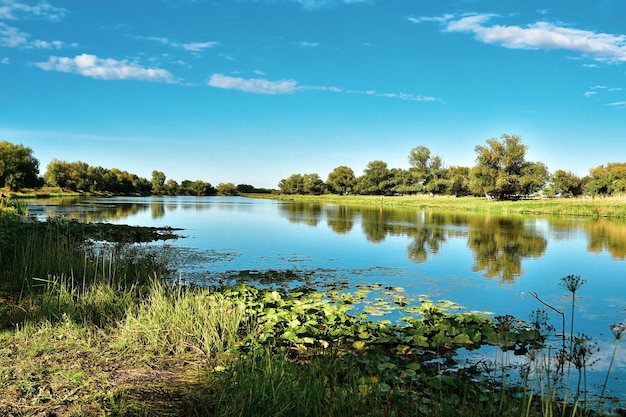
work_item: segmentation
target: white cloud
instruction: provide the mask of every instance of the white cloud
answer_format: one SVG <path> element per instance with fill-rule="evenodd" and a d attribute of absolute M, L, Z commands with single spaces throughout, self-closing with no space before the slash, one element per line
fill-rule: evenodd
<path fill-rule="evenodd" d="M 333 86 L 316 86 L 298 85 L 298 82 L 294 80 L 287 80 L 271 81 L 261 78 L 253 78 L 247 79 L 240 77 L 234 77 L 221 74 L 213 74 L 207 84 L 212 87 L 237 90 L 251 93 L 264 94 L 290 94 L 298 92 L 311 91 L 324 91 L 336 93 L 359 94 L 413 101 L 439 101 L 434 97 L 414 95 L 405 93 L 379 93 L 374 90 L 345 90 L 341 88 Z"/>
<path fill-rule="evenodd" d="M 201 51 L 205 49 L 213 48 L 220 45 L 220 42 L 215 41 L 197 42 L 181 43 L 177 41 L 164 37 L 151 36 L 149 37 L 141 37 L 140 35 L 139 39 L 144 39 L 152 41 L 159 43 L 163 45 L 170 46 L 176 48 L 181 48 L 193 52 L 197 52 Z"/>
<path fill-rule="evenodd" d="M 595 91 L 586 91 L 584 94 L 585 97 L 591 97 L 599 93 Z"/>
<path fill-rule="evenodd" d="M 557 25 L 549 22 L 541 21 L 523 26 L 487 25 L 488 21 L 497 16 L 491 14 L 474 14 L 457 18 L 447 15 L 437 18 L 410 18 L 409 20 L 415 23 L 420 23 L 426 21 L 434 21 L 443 23 L 445 32 L 466 32 L 473 33 L 478 40 L 485 43 L 500 45 L 507 48 L 522 49 L 542 49 L 546 50 L 561 49 L 576 52 L 586 57 L 599 61 L 611 63 L 626 62 L 626 35 L 615 35 L 571 28 Z"/>
<path fill-rule="evenodd" d="M 51 41 L 51 42 L 40 40 L 35 40 L 33 41 L 29 40 L 30 34 L 21 31 L 15 27 L 9 26 L 2 22 L 0 22 L 0 46 L 16 48 L 41 49 L 58 49 L 64 46 L 64 43 L 60 41 Z"/>
<path fill-rule="evenodd" d="M 288 94 L 293 93 L 299 90 L 297 81 L 293 80 L 288 80 L 270 81 L 266 79 L 258 78 L 245 79 L 240 77 L 233 77 L 220 74 L 213 74 L 208 83 L 209 86 L 226 89 L 233 89 L 251 93 L 268 94 Z"/>
<path fill-rule="evenodd" d="M 219 42 L 211 41 L 207 42 L 195 42 L 183 44 L 182 47 L 186 50 L 196 52 L 201 51 L 205 49 L 209 49 L 215 47 L 219 45 Z"/>
<path fill-rule="evenodd" d="M 46 2 L 42 2 L 34 6 L 12 0 L 2 0 L 2 4 L 0 7 L 0 19 L 7 20 L 18 20 L 23 17 L 29 18 L 31 17 L 42 18 L 51 21 L 60 21 L 67 11 L 63 8 L 52 6 Z"/>
<path fill-rule="evenodd" d="M 320 46 L 320 44 L 316 42 L 308 42 L 304 41 L 302 42 L 298 42 L 295 44 L 299 47 L 306 48 L 312 48 Z"/>
<path fill-rule="evenodd" d="M 622 107 L 626 108 L 626 101 L 622 101 L 620 102 L 613 102 L 608 104 L 611 106 L 613 106 L 622 108 Z"/>
<path fill-rule="evenodd" d="M 10 63 L 10 59 L 7 57 L 2 57 L 4 58 L 0 59 L 0 64 L 8 64 Z"/>
<path fill-rule="evenodd" d="M 167 70 L 156 68 L 145 68 L 135 63 L 131 63 L 125 60 L 105 59 L 98 58 L 97 56 L 88 54 L 81 54 L 73 58 L 52 56 L 45 62 L 40 62 L 36 64 L 39 68 L 48 71 L 57 71 L 77 74 L 98 79 L 109 80 L 134 80 L 175 83 L 175 79 Z"/>
<path fill-rule="evenodd" d="M 306 9 L 312 10 L 346 4 L 352 4 L 369 3 L 373 0 L 250 0 L 252 1 L 268 3 L 295 3 L 300 5 Z"/>

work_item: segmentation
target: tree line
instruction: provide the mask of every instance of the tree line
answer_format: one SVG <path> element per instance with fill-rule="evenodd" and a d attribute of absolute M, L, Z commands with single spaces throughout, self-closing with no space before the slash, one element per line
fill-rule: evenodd
<path fill-rule="evenodd" d="M 549 196 L 573 197 L 582 195 L 599 196 L 619 195 L 626 192 L 626 162 L 609 163 L 591 169 L 588 176 L 581 178 L 569 171 L 559 169 L 551 173 L 543 162 L 526 161 L 527 145 L 523 144 L 519 135 L 502 134 L 500 139 L 492 138 L 486 140 L 486 145 L 475 145 L 476 163 L 474 167 L 452 166 L 446 167 L 441 155 L 433 155 L 427 147 L 420 145 L 412 149 L 408 155 L 409 169 L 389 168 L 386 162 L 379 160 L 369 162 L 361 175 L 357 177 L 352 169 L 343 165 L 335 168 L 324 182 L 318 174 L 293 174 L 278 183 L 281 194 L 317 194 L 328 193 L 346 195 L 350 194 L 365 195 L 396 195 L 419 194 L 466 196 L 485 196 L 489 199 L 513 199 L 538 194 Z"/>
<path fill-rule="evenodd" d="M 167 179 L 163 172 L 154 170 L 150 180 L 117 168 L 106 168 L 99 166 L 93 166 L 81 161 L 69 162 L 57 159 L 52 160 L 47 166 L 44 175 L 40 176 L 38 159 L 34 158 L 32 149 L 21 144 L 14 144 L 5 140 L 0 142 L 0 187 L 5 187 L 12 191 L 18 191 L 25 188 L 39 188 L 44 186 L 57 187 L 67 191 L 97 193 L 152 195 L 193 195 L 198 196 L 223 195 L 237 195 L 241 193 L 268 193 L 272 190 L 260 189 L 248 184 L 219 183 L 215 188 L 211 183 L 200 180 L 183 180 L 180 184 L 172 179 Z"/>

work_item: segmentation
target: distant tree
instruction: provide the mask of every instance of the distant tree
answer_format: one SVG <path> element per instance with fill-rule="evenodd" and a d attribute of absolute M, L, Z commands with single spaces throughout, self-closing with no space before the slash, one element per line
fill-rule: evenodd
<path fill-rule="evenodd" d="M 538 192 L 544 188 L 550 177 L 549 171 L 546 165 L 541 162 L 527 162 L 522 169 L 522 172 L 519 180 L 520 186 L 520 194 L 525 195 L 531 195 Z"/>
<path fill-rule="evenodd" d="M 484 194 L 488 196 L 496 196 L 501 199 L 507 199 L 520 194 L 531 194 L 540 190 L 548 179 L 548 170 L 542 163 L 534 163 L 525 161 L 525 153 L 528 147 L 522 144 L 520 136 L 503 134 L 500 140 L 493 138 L 487 140 L 487 146 L 476 145 L 475 150 L 477 154 L 476 165 L 471 171 L 470 188 L 475 194 Z"/>
<path fill-rule="evenodd" d="M 247 184 L 238 184 L 237 187 L 237 191 L 240 193 L 254 193 L 257 191 L 255 187 L 251 185 Z"/>
<path fill-rule="evenodd" d="M 239 193 L 237 187 L 232 183 L 221 183 L 217 185 L 217 193 L 224 196 L 231 196 L 238 195 Z"/>
<path fill-rule="evenodd" d="M 166 175 L 161 171 L 153 170 L 151 180 L 151 189 L 153 195 L 160 195 L 164 193 L 165 189 L 164 187 L 166 179 Z"/>
<path fill-rule="evenodd" d="M 414 184 L 422 191 L 436 193 L 445 193 L 447 186 L 445 179 L 446 175 L 446 171 L 443 165 L 443 160 L 439 155 L 431 156 L 431 151 L 426 147 L 421 145 L 411 149 L 408 159 L 411 166 L 409 171 L 414 179 Z"/>
<path fill-rule="evenodd" d="M 190 180 L 183 180 L 179 186 L 176 194 L 181 195 L 201 196 L 216 195 L 217 191 L 210 183 L 199 180 L 192 181 Z"/>
<path fill-rule="evenodd" d="M 404 169 L 398 168 L 392 168 L 390 171 L 390 177 L 389 182 L 391 187 L 390 191 L 395 194 L 403 194 L 410 193 L 408 191 L 412 183 L 412 180 L 410 172 Z"/>
<path fill-rule="evenodd" d="M 180 186 L 179 185 L 174 179 L 171 179 L 167 180 L 164 186 L 166 194 L 171 196 L 172 195 L 178 195 Z"/>
<path fill-rule="evenodd" d="M 606 167 L 602 165 L 595 167 L 590 170 L 590 177 L 585 186 L 585 191 L 592 195 L 613 195 L 626 193 L 626 162 L 621 162 L 619 163 L 608 163 Z"/>
<path fill-rule="evenodd" d="M 447 181 L 448 183 L 447 188 L 449 193 L 458 197 L 463 196 L 470 194 L 470 167 L 455 166 L 448 169 L 448 177 Z"/>
<path fill-rule="evenodd" d="M 573 197 L 582 195 L 583 191 L 583 180 L 572 173 L 562 170 L 556 170 L 550 177 L 549 183 L 545 190 L 546 195 L 551 196 Z"/>
<path fill-rule="evenodd" d="M 39 161 L 35 159 L 32 153 L 32 149 L 24 146 L 20 144 L 16 145 L 5 140 L 0 142 L 0 186 L 7 187 L 12 191 L 16 191 L 22 188 L 38 186 L 40 182 L 38 177 L 39 173 Z"/>
<path fill-rule="evenodd" d="M 304 194 L 304 179 L 302 174 L 291 174 L 288 178 L 280 180 L 278 186 L 281 193 L 286 194 Z"/>
<path fill-rule="evenodd" d="M 364 174 L 358 179 L 358 190 L 359 194 L 374 195 L 389 195 L 393 186 L 391 179 L 391 172 L 388 167 L 386 162 L 378 160 L 369 162 L 366 169 L 364 170 Z"/>
<path fill-rule="evenodd" d="M 310 174 L 304 174 L 302 178 L 303 182 L 303 192 L 306 194 L 311 194 L 316 195 L 323 194 L 326 190 L 326 186 L 323 181 L 317 173 L 312 173 Z"/>
<path fill-rule="evenodd" d="M 326 183 L 327 188 L 331 193 L 344 195 L 348 194 L 352 192 L 356 181 L 355 175 L 352 169 L 346 166 L 337 166 L 333 171 L 329 173 Z"/>

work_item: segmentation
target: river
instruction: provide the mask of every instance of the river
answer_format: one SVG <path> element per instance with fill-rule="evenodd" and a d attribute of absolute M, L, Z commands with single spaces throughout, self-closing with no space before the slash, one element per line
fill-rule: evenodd
<path fill-rule="evenodd" d="M 413 303 L 425 298 L 435 301 L 447 300 L 467 310 L 493 315 L 511 315 L 528 320 L 531 311 L 546 307 L 536 298 L 567 314 L 568 333 L 572 294 L 560 284 L 563 277 L 576 274 L 587 282 L 576 292 L 575 334 L 583 333 L 592 337 L 600 350 L 591 357 L 595 362 L 588 374 L 590 385 L 602 385 L 616 340 L 608 325 L 626 321 L 626 221 L 621 220 L 479 214 L 410 209 L 361 208 L 234 197 L 116 197 L 60 200 L 34 200 L 29 205 L 30 214 L 41 219 L 50 216 L 66 216 L 82 220 L 146 226 L 169 226 L 183 229 L 182 238 L 171 244 L 178 268 L 177 279 L 204 285 L 228 282 L 235 277 L 254 277 L 260 272 L 274 271 L 280 278 L 297 276 L 310 285 L 351 289 L 361 286 L 377 289 L 371 297 L 372 304 L 384 297 L 385 289 L 392 289 Z M 621 346 L 614 363 L 607 394 L 626 402 L 626 346 Z M 373 317 L 398 318 L 400 313 L 382 308 L 380 312 L 370 309 Z M 561 318 L 547 309 L 556 328 L 562 330 Z"/>

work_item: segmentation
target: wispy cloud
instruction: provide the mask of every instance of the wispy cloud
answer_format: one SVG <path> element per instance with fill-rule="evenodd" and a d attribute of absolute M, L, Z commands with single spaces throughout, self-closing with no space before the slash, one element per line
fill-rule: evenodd
<path fill-rule="evenodd" d="M 302 48 L 314 48 L 319 46 L 321 45 L 317 42 L 310 42 L 305 41 L 301 42 L 295 42 L 294 44 L 299 47 Z"/>
<path fill-rule="evenodd" d="M 25 18 L 37 18 L 52 21 L 59 21 L 66 14 L 66 10 L 63 8 L 52 6 L 46 2 L 41 2 L 38 4 L 33 6 L 20 2 L 12 0 L 2 0 L 0 3 L 0 20 L 19 20 Z"/>
<path fill-rule="evenodd" d="M 341 5 L 357 4 L 362 3 L 369 3 L 373 0 L 249 0 L 251 1 L 267 3 L 273 4 L 286 3 L 295 3 L 301 5 L 303 8 L 311 10 Z"/>
<path fill-rule="evenodd" d="M 166 70 L 157 68 L 147 68 L 126 60 L 104 59 L 88 54 L 81 54 L 73 58 L 65 57 L 51 56 L 48 61 L 36 63 L 36 66 L 47 71 L 56 71 L 77 74 L 93 78 L 107 80 L 133 80 L 174 83 L 176 82 L 171 73 Z"/>
<path fill-rule="evenodd" d="M 65 42 L 57 41 L 30 40 L 30 34 L 20 31 L 17 27 L 9 26 L 3 22 L 0 22 L 0 46 L 15 48 L 40 49 L 59 49 L 65 46 Z"/>
<path fill-rule="evenodd" d="M 207 49 L 213 48 L 221 44 L 218 42 L 213 41 L 209 41 L 207 42 L 194 42 L 183 44 L 182 45 L 183 49 L 190 51 L 197 52 Z"/>
<path fill-rule="evenodd" d="M 337 93 L 354 94 L 360 94 L 404 100 L 417 101 L 439 101 L 435 97 L 415 95 L 404 93 L 381 93 L 374 90 L 347 90 L 333 86 L 316 86 L 300 85 L 297 81 L 290 79 L 285 80 L 271 81 L 264 78 L 251 78 L 235 77 L 222 74 L 213 74 L 210 78 L 207 84 L 212 87 L 227 89 L 237 90 L 250 93 L 279 95 L 277 94 L 291 94 L 299 92 L 312 91 L 325 91 Z"/>
<path fill-rule="evenodd" d="M 208 86 L 225 89 L 232 89 L 251 93 L 266 94 L 291 94 L 301 89 L 298 85 L 297 81 L 293 80 L 286 80 L 270 81 L 266 79 L 256 78 L 245 79 L 240 77 L 233 77 L 221 74 L 213 74 L 208 81 Z"/>
<path fill-rule="evenodd" d="M 623 101 L 619 102 L 614 102 L 608 104 L 611 106 L 612 106 L 620 108 L 626 108 L 626 101 Z"/>
<path fill-rule="evenodd" d="M 138 36 L 137 38 L 151 41 L 159 43 L 168 46 L 176 48 L 181 48 L 193 52 L 198 52 L 202 51 L 206 49 L 214 48 L 221 45 L 221 43 L 216 41 L 190 42 L 184 43 L 164 37 L 151 36 L 149 37 Z"/>
<path fill-rule="evenodd" d="M 0 59 L 0 64 L 8 64 L 10 63 L 10 59 L 7 57 L 2 57 L 4 58 Z"/>
<path fill-rule="evenodd" d="M 611 63 L 626 62 L 626 35 L 601 33 L 562 26 L 549 22 L 541 21 L 523 26 L 509 25 L 511 26 L 488 24 L 492 19 L 499 16 L 491 14 L 473 14 L 460 17 L 455 16 L 408 18 L 412 23 L 420 23 L 430 21 L 443 23 L 444 31 L 451 32 L 465 32 L 474 34 L 477 40 L 486 43 L 514 49 L 541 49 L 545 50 L 562 49 L 578 53 L 584 56 L 598 61 Z"/>

